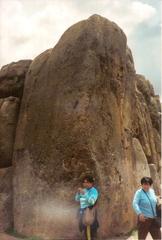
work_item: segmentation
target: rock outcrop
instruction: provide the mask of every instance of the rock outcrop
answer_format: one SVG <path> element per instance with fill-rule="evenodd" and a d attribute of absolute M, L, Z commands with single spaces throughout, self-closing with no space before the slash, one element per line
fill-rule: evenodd
<path fill-rule="evenodd" d="M 5 168 L 1 169 L 0 167 L 0 232 L 1 232 L 8 229 L 9 228 L 13 227 L 13 211 L 12 207 L 13 201 L 12 180 L 12 167 L 8 167 L 10 168 Z"/>
<path fill-rule="evenodd" d="M 26 73 L 31 62 L 31 60 L 22 60 L 16 63 L 12 63 L 5 66 L 0 70 L 0 231 L 13 227 L 13 214 L 12 207 L 13 203 L 12 199 L 12 162 L 13 148 L 15 139 L 15 135 L 18 117 L 19 109 L 23 92 L 23 87 Z"/>
<path fill-rule="evenodd" d="M 74 25 L 67 30 L 53 49 L 47 50 L 32 61 L 27 72 L 18 120 L 12 161 L 13 165 L 13 203 L 14 228 L 20 233 L 28 236 L 35 235 L 47 239 L 79 239 L 79 234 L 76 216 L 77 205 L 74 201 L 74 195 L 82 177 L 87 173 L 95 175 L 97 185 L 100 190 L 100 199 L 98 205 L 98 211 L 100 223 L 99 235 L 101 239 L 127 233 L 136 225 L 136 218 L 131 206 L 134 193 L 139 186 L 141 176 L 150 175 L 150 169 L 154 166 L 151 174 L 157 183 L 160 174 L 160 114 L 160 103 L 159 98 L 154 92 L 152 85 L 142 76 L 136 74 L 131 50 L 128 48 L 126 36 L 116 24 L 98 15 L 94 15 L 89 18 Z M 8 121 L 15 121 L 13 116 Z M 155 188 L 159 190 L 158 183 Z M 18 98 L 17 94 L 12 96 Z M 6 112 L 4 107 L 2 113 Z"/>
<path fill-rule="evenodd" d="M 21 61 L 3 66 L 1 70 L 0 71 L 0 137 L 0 168 L 12 166 L 12 157 L 14 141 L 15 137 L 15 133 L 18 117 L 19 108 L 21 99 L 22 98 L 25 76 L 31 62 L 31 60 L 21 60 Z"/>
<path fill-rule="evenodd" d="M 0 73 L 0 96 L 1 98 L 5 98 L 11 96 L 17 97 L 20 98 L 22 97 L 23 91 L 24 80 L 30 64 L 31 62 L 31 60 L 20 60 L 20 61 L 9 64 L 2 67 Z"/>

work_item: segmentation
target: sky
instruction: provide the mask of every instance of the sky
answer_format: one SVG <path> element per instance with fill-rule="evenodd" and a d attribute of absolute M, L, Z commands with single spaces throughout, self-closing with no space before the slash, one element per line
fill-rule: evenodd
<path fill-rule="evenodd" d="M 0 67 L 11 62 L 20 60 L 21 59 L 33 59 L 42 52 L 47 49 L 54 47 L 61 36 L 66 29 L 78 21 L 85 19 L 94 14 L 98 14 L 107 18 L 112 21 L 116 22 L 123 30 L 127 36 L 128 45 L 131 49 L 133 54 L 135 64 L 136 72 L 143 75 L 152 82 L 155 90 L 155 93 L 160 95 L 161 81 L 161 50 L 160 46 L 161 42 L 161 0 L 0 0 Z"/>

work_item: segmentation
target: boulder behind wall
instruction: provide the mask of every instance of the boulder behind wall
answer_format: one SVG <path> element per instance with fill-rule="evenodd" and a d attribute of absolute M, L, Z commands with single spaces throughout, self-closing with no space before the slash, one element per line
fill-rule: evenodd
<path fill-rule="evenodd" d="M 23 88 L 25 76 L 30 64 L 31 64 L 31 60 L 21 60 L 17 62 L 13 62 L 2 67 L 0 71 L 0 96 L 1 98 L 5 98 L 11 96 L 13 96 L 21 98 L 23 93 Z"/>
<path fill-rule="evenodd" d="M 13 227 L 13 208 L 12 210 L 13 202 L 12 176 L 12 163 L 13 147 L 15 139 L 15 135 L 17 123 L 20 104 L 23 91 L 23 87 L 26 73 L 31 62 L 31 60 L 22 60 L 16 63 L 12 63 L 2 67 L 0 71 L 0 231 L 4 231 L 8 229 Z"/>
<path fill-rule="evenodd" d="M 149 81 L 145 79 L 145 77 L 141 75 L 136 74 L 135 77 L 135 85 L 136 97 L 135 106 L 134 106 L 136 111 L 132 111 L 133 125 L 132 129 L 134 137 L 138 138 L 139 139 L 142 146 L 147 159 L 148 163 L 152 163 L 156 165 L 158 173 L 159 171 L 160 173 L 160 160 L 159 155 L 161 151 L 161 149 L 159 149 L 159 143 L 160 135 L 160 110 L 160 101 L 159 96 L 155 95 L 154 96 L 154 91 L 153 87 Z"/>
<path fill-rule="evenodd" d="M 20 61 L 9 64 L 2 67 L 0 71 L 0 168 L 12 166 L 12 159 L 13 147 L 15 138 L 15 134 L 17 123 L 20 104 L 23 91 L 24 82 L 26 74 L 27 71 L 31 62 L 31 60 L 20 60 Z"/>

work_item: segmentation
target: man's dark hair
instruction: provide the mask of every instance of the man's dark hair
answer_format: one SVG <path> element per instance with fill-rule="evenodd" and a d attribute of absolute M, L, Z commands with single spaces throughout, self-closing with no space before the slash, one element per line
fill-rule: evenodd
<path fill-rule="evenodd" d="M 147 184 L 152 185 L 153 183 L 153 181 L 151 177 L 143 177 L 141 180 L 141 184 Z"/>
<path fill-rule="evenodd" d="M 88 175 L 83 178 L 83 183 L 85 180 L 90 183 L 94 183 L 94 179 L 93 176 Z"/>

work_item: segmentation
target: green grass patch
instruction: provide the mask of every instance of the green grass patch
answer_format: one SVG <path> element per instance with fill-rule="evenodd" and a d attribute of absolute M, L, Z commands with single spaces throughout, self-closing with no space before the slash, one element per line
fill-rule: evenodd
<path fill-rule="evenodd" d="M 138 240 L 137 230 L 136 229 L 131 232 L 131 236 L 136 240 Z"/>

